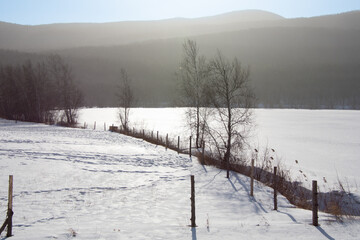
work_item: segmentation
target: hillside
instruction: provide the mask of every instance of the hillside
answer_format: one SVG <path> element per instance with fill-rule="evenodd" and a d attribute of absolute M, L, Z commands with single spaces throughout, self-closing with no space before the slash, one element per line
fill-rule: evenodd
<path fill-rule="evenodd" d="M 56 52 L 65 57 L 73 67 L 74 73 L 85 92 L 86 104 L 90 106 L 116 106 L 115 92 L 120 68 L 126 68 L 134 81 L 135 92 L 138 97 L 138 103 L 142 106 L 170 106 L 176 104 L 176 85 L 175 72 L 181 59 L 181 46 L 185 38 L 189 37 L 197 41 L 202 53 L 210 58 L 220 49 L 228 58 L 238 57 L 244 65 L 250 66 L 253 85 L 258 98 L 259 106 L 270 107 L 331 108 L 360 108 L 360 31 L 360 12 L 351 12 L 342 14 L 310 18 L 286 19 L 274 14 L 260 11 L 244 11 L 197 19 L 174 19 L 150 22 L 130 22 L 95 24 L 60 24 L 36 26 L 22 26 L 4 23 L 0 24 L 0 47 L 7 50 L 15 49 L 21 52 L 0 50 L 0 64 L 15 63 L 30 58 L 39 59 L 48 54 Z M 21 53 L 28 50 L 32 53 Z"/>

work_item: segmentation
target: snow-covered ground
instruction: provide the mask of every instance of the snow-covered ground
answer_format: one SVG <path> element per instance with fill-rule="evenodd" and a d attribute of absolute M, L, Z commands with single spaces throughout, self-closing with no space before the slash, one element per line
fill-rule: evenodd
<path fill-rule="evenodd" d="M 318 180 L 318 184 L 322 191 L 328 191 L 338 187 L 338 179 L 342 181 L 346 189 L 360 196 L 360 123 L 360 111 L 342 110 L 306 110 L 284 109 L 254 109 L 256 127 L 251 141 L 254 148 L 260 146 L 261 150 L 267 146 L 276 150 L 276 160 L 284 163 L 291 172 L 294 179 L 299 180 L 309 188 L 312 180 Z M 189 133 L 186 127 L 186 120 L 184 116 L 185 108 L 137 108 L 131 110 L 131 122 L 137 128 L 159 131 L 163 135 L 167 133 L 174 136 L 188 137 Z M 116 108 L 92 108 L 82 110 L 80 116 L 80 123 L 88 122 L 90 129 L 97 120 L 97 129 L 103 128 L 103 123 L 112 124 L 119 124 Z"/>
<path fill-rule="evenodd" d="M 342 223 L 334 222 L 332 216 L 321 213 L 318 228 L 311 226 L 311 211 L 295 208 L 279 195 L 279 211 L 272 211 L 272 190 L 258 183 L 255 187 L 255 198 L 249 197 L 249 178 L 232 173 L 230 180 L 226 179 L 223 171 L 215 168 L 199 165 L 196 159 L 157 147 L 141 140 L 110 132 L 65 128 L 46 125 L 0 120 L 0 218 L 1 224 L 6 216 L 8 175 L 14 175 L 14 226 L 12 239 L 71 239 L 74 232 L 76 239 L 308 239 L 358 239 L 360 232 L 360 220 L 346 220 Z M 196 189 L 196 217 L 197 228 L 190 228 L 190 174 L 195 175 Z M 4 232 L 0 238 L 4 240 Z"/>

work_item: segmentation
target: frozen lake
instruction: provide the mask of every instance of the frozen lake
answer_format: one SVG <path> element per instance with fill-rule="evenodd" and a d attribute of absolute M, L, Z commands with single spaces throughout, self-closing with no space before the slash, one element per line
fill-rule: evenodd
<path fill-rule="evenodd" d="M 284 109 L 254 109 L 256 126 L 251 143 L 255 147 L 260 146 L 260 149 L 267 146 L 276 150 L 276 159 L 284 163 L 292 172 L 292 176 L 306 183 L 312 180 L 318 180 L 320 186 L 326 190 L 332 189 L 337 183 L 338 178 L 353 192 L 359 193 L 358 186 L 360 182 L 360 111 L 342 110 L 306 110 Z M 187 137 L 188 132 L 184 115 L 185 108 L 137 108 L 131 110 L 131 123 L 137 128 L 158 131 L 162 134 L 170 133 L 168 135 Z M 92 108 L 81 110 L 80 114 L 79 123 L 87 122 L 92 129 L 95 120 L 97 123 L 97 130 L 103 130 L 104 122 L 108 126 L 112 124 L 118 125 L 117 108 Z M 306 176 L 300 174 L 300 169 Z"/>

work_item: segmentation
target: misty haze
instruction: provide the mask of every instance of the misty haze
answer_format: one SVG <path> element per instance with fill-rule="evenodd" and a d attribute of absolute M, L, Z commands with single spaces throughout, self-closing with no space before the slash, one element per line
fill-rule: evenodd
<path fill-rule="evenodd" d="M 194 19 L 176 19 L 141 22 L 58 24 L 26 26 L 0 22 L 0 63 L 3 65 L 20 63 L 30 59 L 37 61 L 53 53 L 63 56 L 72 67 L 77 81 L 84 94 L 86 106 L 116 106 L 115 90 L 121 68 L 125 68 L 133 78 L 134 90 L 138 98 L 138 106 L 151 107 L 177 106 L 176 97 L 176 80 L 174 74 L 181 59 L 181 46 L 185 38 L 196 40 L 203 54 L 211 58 L 219 48 L 227 58 L 237 57 L 244 64 L 250 66 L 252 83 L 258 100 L 258 107 L 295 108 L 335 108 L 358 109 L 360 105 L 359 95 L 360 87 L 360 24 L 360 15 L 358 11 L 334 15 L 300 19 L 286 19 L 273 13 L 255 10 L 234 12 L 217 16 Z"/>
<path fill-rule="evenodd" d="M 360 13 L 357 1 L 346 0 L 339 3 L 321 0 L 315 2 L 274 0 L 265 2 L 224 0 L 220 1 L 111 0 L 95 1 L 79 0 L 29 1 L 14 0 L 0 3 L 0 240 L 11 239 L 308 239 L 359 239 L 360 231 Z"/>

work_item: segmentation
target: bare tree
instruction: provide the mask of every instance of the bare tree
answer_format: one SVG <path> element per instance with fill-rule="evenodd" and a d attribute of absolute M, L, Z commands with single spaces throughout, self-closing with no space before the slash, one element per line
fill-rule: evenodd
<path fill-rule="evenodd" d="M 216 57 L 210 62 L 212 80 L 211 89 L 212 103 L 215 109 L 217 124 L 211 128 L 211 136 L 219 155 L 227 165 L 227 177 L 229 177 L 229 173 L 230 161 L 232 154 L 235 150 L 240 150 L 244 147 L 252 122 L 252 109 L 254 101 L 254 95 L 249 85 L 249 69 L 242 67 L 239 61 L 235 58 L 231 61 L 227 60 L 219 51 Z"/>
<path fill-rule="evenodd" d="M 188 123 L 192 132 L 195 132 L 195 144 L 197 148 L 201 147 L 202 141 L 203 140 L 206 126 L 206 122 L 209 115 L 209 108 L 205 108 L 208 104 L 207 83 L 209 75 L 209 68 L 205 57 L 199 55 L 199 49 L 195 41 L 187 39 L 183 44 L 183 58 L 180 64 L 180 67 L 177 75 L 180 81 L 180 88 L 183 104 L 189 107 L 186 112 Z"/>
<path fill-rule="evenodd" d="M 49 75 L 48 73 L 46 64 L 44 62 L 40 62 L 35 66 L 34 66 L 32 71 L 34 84 L 33 91 L 33 107 L 31 110 L 34 115 L 39 122 L 53 122 L 53 115 L 51 110 L 54 110 L 56 103 L 55 104 L 56 95 L 54 95 L 54 87 L 53 82 L 49 79 Z"/>
<path fill-rule="evenodd" d="M 52 78 L 57 90 L 58 102 L 59 108 L 63 111 L 62 118 L 66 120 L 67 125 L 72 126 L 77 123 L 78 111 L 83 101 L 83 95 L 74 82 L 73 77 L 72 70 L 70 66 L 66 64 L 62 58 L 58 55 L 52 55 L 48 57 L 47 62 L 48 68 Z"/>
<path fill-rule="evenodd" d="M 125 69 L 121 69 L 120 76 L 120 80 L 118 96 L 119 104 L 119 117 L 121 124 L 121 125 L 125 132 L 129 132 L 129 127 L 130 119 L 129 121 L 130 113 L 130 108 L 134 106 L 134 98 L 133 91 L 131 85 L 131 79 L 128 75 Z"/>

